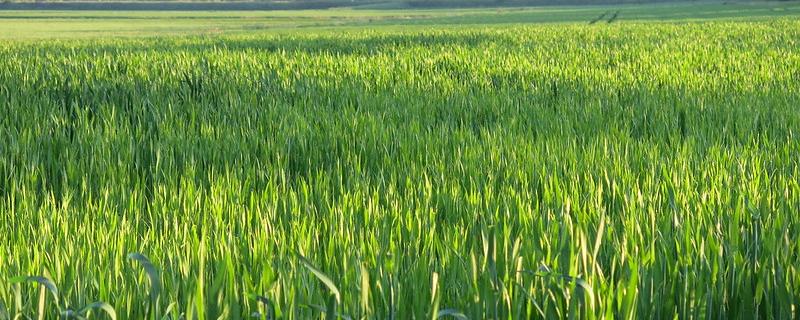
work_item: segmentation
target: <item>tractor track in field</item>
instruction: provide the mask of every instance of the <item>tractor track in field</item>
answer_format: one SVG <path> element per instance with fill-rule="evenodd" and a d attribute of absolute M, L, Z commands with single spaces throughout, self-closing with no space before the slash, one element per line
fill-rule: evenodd
<path fill-rule="evenodd" d="M 605 21 L 606 23 L 610 24 L 617 20 L 619 16 L 620 12 L 620 10 L 616 10 L 615 12 L 611 13 L 611 11 L 607 11 L 602 13 L 602 14 L 588 22 L 589 25 L 595 24 L 601 21 Z"/>

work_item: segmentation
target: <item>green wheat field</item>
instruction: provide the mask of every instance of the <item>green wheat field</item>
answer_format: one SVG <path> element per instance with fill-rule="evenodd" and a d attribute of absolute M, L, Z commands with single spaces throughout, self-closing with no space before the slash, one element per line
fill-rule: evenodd
<path fill-rule="evenodd" d="M 381 9 L 251 13 L 196 13 L 0 12 L 0 250 L 0 319 L 629 319 L 800 319 L 800 2 L 733 4 L 707 4 L 439 10 Z"/>

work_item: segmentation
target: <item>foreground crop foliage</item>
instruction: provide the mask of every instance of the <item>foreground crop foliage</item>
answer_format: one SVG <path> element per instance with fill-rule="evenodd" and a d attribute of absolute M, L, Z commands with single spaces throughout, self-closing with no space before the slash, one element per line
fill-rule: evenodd
<path fill-rule="evenodd" d="M 0 299 L 0 316 L 37 316 L 39 289 L 14 277 L 46 275 L 28 278 L 58 287 L 58 303 L 45 303 L 47 314 L 93 306 L 123 319 L 190 318 L 207 319 L 250 317 L 300 319 L 323 317 L 397 319 L 451 317 L 461 319 L 590 318 L 797 318 L 800 311 L 800 175 L 800 22 L 780 20 L 768 22 L 736 22 L 509 27 L 470 31 L 368 32 L 321 36 L 295 35 L 3 43 L 0 50 L 0 279 Z"/>

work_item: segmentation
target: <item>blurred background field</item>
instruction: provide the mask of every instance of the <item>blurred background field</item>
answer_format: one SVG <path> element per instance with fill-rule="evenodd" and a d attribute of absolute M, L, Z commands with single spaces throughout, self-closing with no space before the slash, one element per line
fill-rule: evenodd
<path fill-rule="evenodd" d="M 616 13 L 615 22 L 667 22 L 674 23 L 716 20 L 767 20 L 775 18 L 797 18 L 800 14 L 800 3 L 789 1 L 771 2 L 676 2 L 645 4 L 575 6 L 464 8 L 412 8 L 402 2 L 316 10 L 241 11 L 229 10 L 205 11 L 173 11 L 143 10 L 129 11 L 107 10 L 0 10 L 0 38 L 10 39 L 41 38 L 131 37 L 177 35 L 203 35 L 305 32 L 309 33 L 363 30 L 401 30 L 454 29 L 490 27 L 511 27 L 516 24 L 549 23 L 588 23 L 606 15 L 599 22 L 605 22 Z"/>

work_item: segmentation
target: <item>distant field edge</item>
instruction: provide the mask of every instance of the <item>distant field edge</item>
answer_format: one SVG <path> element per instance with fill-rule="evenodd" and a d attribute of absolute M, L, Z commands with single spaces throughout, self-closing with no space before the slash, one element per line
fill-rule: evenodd
<path fill-rule="evenodd" d="M 0 2 L 0 10 L 70 10 L 99 11 L 103 10 L 126 11 L 154 11 L 158 10 L 169 11 L 231 11 L 264 10 L 302 10 L 325 9 L 352 6 L 354 2 L 346 1 L 312 1 L 267 1 L 208 2 L 158 1 L 129 2 L 107 1 L 54 2 Z M 377 4 L 383 1 L 364 1 L 358 3 L 369 4 Z"/>
<path fill-rule="evenodd" d="M 306 10 L 340 8 L 346 7 L 361 8 L 401 7 L 406 8 L 465 8 L 498 7 L 548 6 L 559 5 L 599 5 L 622 4 L 645 4 L 678 2 L 687 3 L 696 2 L 701 3 L 707 1 L 667 0 L 457 0 L 319 0 L 287 1 L 229 1 L 217 2 L 195 1 L 49 1 L 40 1 L 36 2 L 0 0 L 0 10 L 73 10 L 98 11 L 102 10 L 127 11 L 231 11 L 264 10 Z M 752 1 L 755 2 L 795 2 L 799 0 L 778 0 L 776 1 Z"/>

